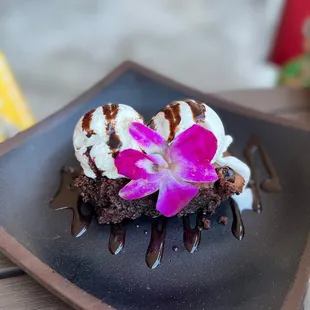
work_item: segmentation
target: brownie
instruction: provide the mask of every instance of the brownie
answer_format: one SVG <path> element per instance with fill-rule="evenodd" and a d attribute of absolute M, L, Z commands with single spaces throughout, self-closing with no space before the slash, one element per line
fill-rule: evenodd
<path fill-rule="evenodd" d="M 90 203 L 94 207 L 98 220 L 99 224 L 114 223 L 118 223 L 125 219 L 135 219 L 143 215 L 151 217 L 157 217 L 161 214 L 155 209 L 158 192 L 140 199 L 128 201 L 121 198 L 118 194 L 121 189 L 130 181 L 124 178 L 116 179 L 109 179 L 105 177 L 98 177 L 94 180 L 82 174 L 76 178 L 74 184 L 78 190 L 84 202 Z M 226 200 L 234 194 L 241 192 L 244 182 L 243 178 L 228 167 L 221 167 L 216 169 L 219 179 L 214 183 L 196 183 L 195 186 L 199 187 L 199 193 L 177 216 L 184 216 L 193 213 L 200 209 L 205 213 L 212 214 L 222 201 Z"/>

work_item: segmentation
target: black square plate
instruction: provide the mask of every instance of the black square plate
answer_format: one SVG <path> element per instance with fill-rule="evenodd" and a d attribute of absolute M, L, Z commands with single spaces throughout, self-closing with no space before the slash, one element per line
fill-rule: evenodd
<path fill-rule="evenodd" d="M 189 89 L 138 66 L 130 62 L 126 62 L 93 88 L 64 109 L 29 130 L 0 145 L 0 249 L 52 292 L 76 308 L 85 309 L 104 309 L 110 306 L 120 309 L 230 309 L 255 310 L 278 309 L 295 310 L 301 307 L 307 286 L 310 254 L 309 235 L 310 218 L 309 195 L 309 175 L 310 133 L 292 123 L 241 107 Z M 72 135 L 75 124 L 84 113 L 95 107 L 109 102 L 129 104 L 148 119 L 169 102 L 190 97 L 205 102 L 217 111 L 225 124 L 226 132 L 234 137 L 233 151 L 236 156 L 242 158 L 244 149 L 250 137 L 256 135 L 267 153 L 283 188 L 282 192 L 272 193 L 259 190 L 263 208 L 261 215 L 251 211 L 244 211 L 242 215 L 246 233 L 242 241 L 237 240 L 231 233 L 232 214 L 227 203 L 221 206 L 216 216 L 227 215 L 228 225 L 217 225 L 215 218 L 213 228 L 203 232 L 200 246 L 195 253 L 189 254 L 184 247 L 182 239 L 183 232 L 182 221 L 174 219 L 169 220 L 164 254 L 161 265 L 153 270 L 146 267 L 145 253 L 149 243 L 151 220 L 142 218 L 128 225 L 125 249 L 115 257 L 108 252 L 109 228 L 92 222 L 88 231 L 79 238 L 73 238 L 70 233 L 71 212 L 50 210 L 49 203 L 59 185 L 61 168 L 66 165 L 76 165 L 72 144 Z M 255 175 L 258 183 L 269 177 L 270 172 L 257 151 L 255 158 Z"/>

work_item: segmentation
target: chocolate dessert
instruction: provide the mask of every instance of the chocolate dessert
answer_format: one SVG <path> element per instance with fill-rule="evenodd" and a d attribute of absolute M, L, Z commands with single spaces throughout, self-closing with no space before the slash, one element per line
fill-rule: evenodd
<path fill-rule="evenodd" d="M 128 201 L 121 198 L 118 194 L 121 189 L 129 182 L 125 179 L 112 180 L 105 177 L 99 177 L 94 180 L 82 174 L 75 180 L 74 184 L 78 189 L 84 201 L 91 203 L 94 207 L 100 224 L 121 222 L 124 218 L 131 219 L 135 219 L 143 215 L 154 217 L 161 215 L 156 209 L 157 193 L 140 199 Z M 194 213 L 201 208 L 204 213 L 212 214 L 220 203 L 228 199 L 233 195 L 242 191 L 243 181 L 242 177 L 234 172 L 228 167 L 216 168 L 219 178 L 219 180 L 211 184 L 197 184 L 199 191 L 198 195 L 183 209 L 176 215 L 181 216 Z M 229 177 L 223 171 L 230 171 Z"/>
<path fill-rule="evenodd" d="M 120 104 L 107 104 L 91 111 L 81 118 L 76 126 L 73 139 L 76 156 L 83 170 L 81 174 L 75 179 L 74 184 L 83 200 L 93 206 L 100 224 L 109 223 L 118 223 L 125 219 L 135 219 L 143 215 L 151 217 L 166 216 L 184 216 L 200 210 L 205 214 L 212 214 L 221 203 L 229 198 L 240 200 L 250 177 L 250 170 L 245 164 L 236 158 L 227 154 L 227 149 L 232 141 L 231 137 L 225 134 L 223 125 L 218 115 L 205 104 L 192 100 L 175 101 L 157 113 L 147 127 L 144 123 L 143 117 L 131 107 Z"/>

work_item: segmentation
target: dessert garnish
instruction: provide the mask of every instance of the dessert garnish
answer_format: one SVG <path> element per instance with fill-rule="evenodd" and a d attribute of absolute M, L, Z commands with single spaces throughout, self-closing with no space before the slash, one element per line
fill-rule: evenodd
<path fill-rule="evenodd" d="M 202 183 L 215 182 L 218 178 L 216 171 L 211 162 L 216 152 L 217 146 L 217 142 L 216 138 L 212 132 L 196 124 L 183 132 L 168 145 L 167 141 L 159 134 L 153 130 L 140 123 L 132 123 L 128 129 L 132 137 L 144 152 L 132 149 L 127 149 L 119 153 L 115 160 L 115 165 L 119 173 L 132 180 L 118 193 L 122 198 L 130 200 L 142 198 L 159 190 L 156 209 L 162 214 L 168 217 L 174 216 L 182 210 L 197 194 L 199 190 L 197 186 L 192 185 L 191 183 Z"/>

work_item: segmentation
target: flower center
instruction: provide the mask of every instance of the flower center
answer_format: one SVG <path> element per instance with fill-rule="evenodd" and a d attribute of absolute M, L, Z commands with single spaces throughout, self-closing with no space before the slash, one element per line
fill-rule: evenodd
<path fill-rule="evenodd" d="M 175 172 L 176 166 L 178 166 L 174 163 L 169 163 L 168 165 L 168 169 L 173 172 Z"/>
<path fill-rule="evenodd" d="M 162 166 L 154 164 L 152 168 L 155 173 L 160 172 L 164 170 L 168 170 L 167 169 L 171 171 L 172 172 L 174 172 L 176 168 L 176 164 L 172 163 L 167 163 L 167 164 Z"/>

